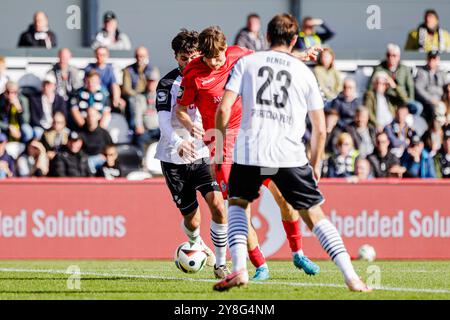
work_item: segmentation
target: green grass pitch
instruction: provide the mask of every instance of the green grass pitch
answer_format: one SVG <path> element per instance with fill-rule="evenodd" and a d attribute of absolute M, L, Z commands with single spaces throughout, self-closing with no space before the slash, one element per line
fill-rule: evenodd
<path fill-rule="evenodd" d="M 341 275 L 333 263 L 326 261 L 318 261 L 322 271 L 319 275 L 311 277 L 298 270 L 288 261 L 269 261 L 272 280 L 262 283 L 250 283 L 247 287 L 234 289 L 228 292 L 220 293 L 211 291 L 214 281 L 212 269 L 207 267 L 197 274 L 189 275 L 177 270 L 172 261 L 0 261 L 0 299 L 174 299 L 212 299 L 217 300 L 246 299 L 258 300 L 271 299 L 404 299 L 450 299 L 450 261 L 376 261 L 372 263 L 356 261 L 354 266 L 365 281 L 370 276 L 375 285 L 378 278 L 381 288 L 369 294 L 351 293 L 344 287 Z M 75 270 L 80 269 L 80 289 L 76 289 L 77 277 L 66 273 L 68 266 L 75 266 Z M 250 276 L 254 272 L 254 268 L 250 266 Z"/>

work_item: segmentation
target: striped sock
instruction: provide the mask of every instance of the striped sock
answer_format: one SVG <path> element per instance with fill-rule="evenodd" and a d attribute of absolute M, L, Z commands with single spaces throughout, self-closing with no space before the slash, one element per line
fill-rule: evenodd
<path fill-rule="evenodd" d="M 344 276 L 345 280 L 355 279 L 359 279 L 354 269 L 349 255 L 346 249 L 342 239 L 338 232 L 336 228 L 328 219 L 323 219 L 316 223 L 312 231 L 316 236 L 319 240 L 320 243 L 323 248 L 338 267 Z"/>
<path fill-rule="evenodd" d="M 211 238 L 215 248 L 216 262 L 216 267 L 226 265 L 226 260 L 227 240 L 228 224 L 218 224 L 211 220 L 210 232 Z"/>
<path fill-rule="evenodd" d="M 187 228 L 183 220 L 182 222 L 182 227 L 184 232 L 189 239 L 189 242 L 194 243 L 200 242 L 201 240 L 200 231 L 200 227 L 192 231 Z"/>
<path fill-rule="evenodd" d="M 230 206 L 228 212 L 229 227 L 228 234 L 228 240 L 230 248 L 231 255 L 233 263 L 233 272 L 239 271 L 246 268 L 247 250 L 248 225 L 245 211 L 242 207 L 238 206 Z"/>

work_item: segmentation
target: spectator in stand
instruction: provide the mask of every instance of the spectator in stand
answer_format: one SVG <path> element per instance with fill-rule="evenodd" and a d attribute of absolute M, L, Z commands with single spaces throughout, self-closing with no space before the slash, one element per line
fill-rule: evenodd
<path fill-rule="evenodd" d="M 96 63 L 92 63 L 88 65 L 85 69 L 85 74 L 88 75 L 94 69 L 99 75 L 101 80 L 101 84 L 109 93 L 111 97 L 111 101 L 112 107 L 116 109 L 116 111 L 123 111 L 126 105 L 125 101 L 121 99 L 121 90 L 117 82 L 112 64 L 108 63 L 107 62 L 109 58 L 109 50 L 104 47 L 100 47 L 95 50 L 96 59 Z"/>
<path fill-rule="evenodd" d="M 424 148 L 424 144 L 419 136 L 416 135 L 411 138 L 410 146 L 406 150 L 401 160 L 402 166 L 406 168 L 405 177 L 412 178 L 436 178 L 435 164 L 433 159 L 430 155 Z"/>
<path fill-rule="evenodd" d="M 358 149 L 360 157 L 364 158 L 371 154 L 375 148 L 376 140 L 376 129 L 373 125 L 369 123 L 369 112 L 367 108 L 361 105 L 356 111 L 354 123 L 346 127 L 346 131 L 350 134 L 354 142 L 356 150 Z"/>
<path fill-rule="evenodd" d="M 335 56 L 333 50 L 330 48 L 326 48 L 319 54 L 318 64 L 314 68 L 314 73 L 318 81 L 320 87 L 327 101 L 331 101 L 337 97 L 337 96 L 343 89 L 341 73 L 335 68 L 334 63 Z"/>
<path fill-rule="evenodd" d="M 0 97 L 0 132 L 5 133 L 8 137 L 9 141 L 19 141 L 25 143 L 29 141 L 33 138 L 33 130 L 29 123 L 30 123 L 30 112 L 28 99 L 19 93 L 19 88 L 16 82 L 9 81 L 6 85 L 5 92 Z"/>
<path fill-rule="evenodd" d="M 5 90 L 6 83 L 10 80 L 6 73 L 6 69 L 7 70 L 5 57 L 1 56 L 0 57 L 0 94 L 3 94 Z"/>
<path fill-rule="evenodd" d="M 28 30 L 21 34 L 18 45 L 18 47 L 39 47 L 43 48 L 50 49 L 57 47 L 57 41 L 56 36 L 53 32 L 49 30 L 49 23 L 48 18 L 45 12 L 39 11 L 34 14 L 33 20 L 33 24 L 29 26 Z"/>
<path fill-rule="evenodd" d="M 337 110 L 339 116 L 338 127 L 344 128 L 349 125 L 354 121 L 356 110 L 362 103 L 361 99 L 357 97 L 357 86 L 355 80 L 351 78 L 346 78 L 343 82 L 343 89 L 341 93 L 330 103 L 330 108 Z"/>
<path fill-rule="evenodd" d="M 56 78 L 52 75 L 48 74 L 42 83 L 42 92 L 34 95 L 30 97 L 30 107 L 31 119 L 30 123 L 33 128 L 35 138 L 40 139 L 45 130 L 51 129 L 53 125 L 53 117 L 56 112 L 62 112 L 66 117 L 67 113 L 66 103 L 63 97 L 56 93 Z"/>
<path fill-rule="evenodd" d="M 8 141 L 8 137 L 4 134 L 0 132 L 0 180 L 2 179 L 14 177 L 15 170 L 14 161 L 12 157 L 7 153 L 6 149 L 6 145 Z"/>
<path fill-rule="evenodd" d="M 101 85 L 99 74 L 95 70 L 91 70 L 87 75 L 85 80 L 86 84 L 84 88 L 80 89 L 77 93 L 71 100 L 71 114 L 76 128 L 80 129 L 85 126 L 88 113 L 88 109 L 93 108 L 100 112 L 102 116 L 100 122 L 100 126 L 103 128 L 107 128 L 111 117 L 111 109 L 109 106 L 109 93 Z"/>
<path fill-rule="evenodd" d="M 42 177 L 47 175 L 49 171 L 49 160 L 46 153 L 45 147 L 36 139 L 32 139 L 27 145 L 26 149 L 18 159 L 17 162 L 17 175 L 20 177 Z"/>
<path fill-rule="evenodd" d="M 430 9 L 425 12 L 424 21 L 416 30 L 413 30 L 409 33 L 405 47 L 406 50 L 413 50 L 429 52 L 434 50 L 439 51 L 446 52 L 450 51 L 450 36 L 448 32 L 439 26 L 439 18 L 437 13 L 434 9 Z"/>
<path fill-rule="evenodd" d="M 400 166 L 400 162 L 399 158 L 392 153 L 389 148 L 390 142 L 388 137 L 385 132 L 377 133 L 376 142 L 376 146 L 374 152 L 368 157 L 368 161 L 370 162 L 372 169 L 376 178 L 383 178 L 393 176 L 401 177 L 406 170 Z"/>
<path fill-rule="evenodd" d="M 406 105 L 408 101 L 408 98 L 405 91 L 399 86 L 395 82 L 389 75 L 381 71 L 374 74 L 372 81 L 372 88 L 367 91 L 364 96 L 364 105 L 369 109 L 370 115 L 370 122 L 377 127 L 377 131 L 381 132 L 385 126 L 389 124 L 393 121 L 396 108 L 401 105 Z"/>
<path fill-rule="evenodd" d="M 441 150 L 438 152 L 434 158 L 436 169 L 436 173 L 438 178 L 450 178 L 450 126 L 447 126 L 444 130 L 444 134 L 442 146 Z"/>
<path fill-rule="evenodd" d="M 136 62 L 123 70 L 123 79 L 122 94 L 127 102 L 128 106 L 128 114 L 127 116 L 130 128 L 134 130 L 136 134 L 143 134 L 143 128 L 137 128 L 135 121 L 136 109 L 146 109 L 146 103 L 147 79 L 154 68 L 149 62 L 149 55 L 148 50 L 144 47 L 140 47 L 136 49 L 135 54 Z M 142 129 L 142 133 L 137 131 Z"/>
<path fill-rule="evenodd" d="M 358 158 L 355 163 L 355 175 L 348 178 L 347 181 L 353 183 L 363 182 L 374 178 L 373 174 L 372 174 L 370 162 L 365 158 Z"/>
<path fill-rule="evenodd" d="M 106 161 L 101 168 L 97 171 L 96 176 L 105 178 L 108 180 L 112 180 L 118 178 L 123 177 L 123 173 L 120 165 L 118 161 L 118 155 L 117 148 L 113 145 L 107 145 L 104 150 L 104 154 Z"/>
<path fill-rule="evenodd" d="M 339 116 L 337 110 L 333 108 L 325 109 L 327 136 L 325 146 L 325 152 L 328 156 L 334 154 L 338 152 L 337 147 L 338 136 L 342 133 L 342 129 L 338 125 Z"/>
<path fill-rule="evenodd" d="M 72 56 L 70 49 L 64 48 L 59 51 L 58 56 L 59 58 L 59 62 L 55 64 L 52 69 L 47 73 L 54 76 L 56 80 L 56 90 L 59 95 L 63 97 L 67 102 L 74 93 L 83 86 L 83 81 L 80 75 L 80 71 L 75 67 L 71 66 L 70 63 Z"/>
<path fill-rule="evenodd" d="M 332 156 L 328 160 L 328 177 L 334 178 L 339 177 L 349 177 L 354 175 L 355 169 L 355 164 L 356 160 L 359 155 L 358 151 L 354 149 L 354 145 L 353 141 L 351 137 L 348 133 L 344 132 L 338 136 L 337 146 L 338 152 Z"/>
<path fill-rule="evenodd" d="M 92 48 L 96 49 L 100 47 L 105 47 L 111 50 L 131 50 L 132 48 L 131 42 L 128 36 L 124 33 L 119 30 L 117 17 L 115 13 L 111 11 L 107 11 L 104 15 L 103 20 L 103 27 L 101 31 L 97 33 L 95 40 L 92 44 Z"/>
<path fill-rule="evenodd" d="M 322 19 L 315 19 L 311 17 L 305 17 L 302 22 L 301 31 L 300 31 L 298 39 L 294 48 L 294 50 L 304 50 L 310 48 L 314 46 L 320 46 L 332 38 L 335 34 L 324 22 Z M 321 32 L 316 32 L 315 27 L 320 27 L 324 30 Z"/>
<path fill-rule="evenodd" d="M 145 103 L 138 105 L 135 114 L 135 125 L 136 123 L 135 139 L 137 147 L 144 153 L 145 145 L 160 139 L 160 132 L 157 112 L 156 107 L 156 91 L 160 76 L 159 70 L 155 68 L 147 77 L 147 83 L 145 95 Z"/>
<path fill-rule="evenodd" d="M 404 153 L 405 149 L 410 145 L 410 139 L 416 134 L 407 121 L 409 113 L 408 109 L 406 105 L 402 105 L 397 108 L 395 117 L 391 124 L 387 125 L 384 130 L 388 136 L 390 141 L 391 152 L 399 158 L 401 158 Z"/>
<path fill-rule="evenodd" d="M 52 129 L 45 131 L 41 139 L 41 142 L 45 148 L 47 153 L 48 158 L 51 160 L 56 156 L 56 153 L 60 151 L 63 147 L 67 145 L 67 143 L 70 131 L 66 126 L 66 118 L 64 114 L 60 112 L 56 112 L 53 117 L 53 122 Z"/>
<path fill-rule="evenodd" d="M 88 156 L 82 151 L 83 144 L 82 140 L 77 132 L 74 131 L 70 133 L 68 142 L 66 147 L 59 151 L 54 159 L 50 163 L 50 176 L 55 177 L 88 177 L 92 176 L 88 163 Z"/>
<path fill-rule="evenodd" d="M 374 74 L 382 71 L 389 75 L 395 82 L 406 94 L 408 98 L 408 107 L 412 115 L 420 116 L 423 110 L 423 107 L 421 103 L 415 100 L 415 95 L 414 82 L 412 74 L 410 68 L 401 63 L 401 50 L 399 46 L 391 43 L 387 45 L 386 60 L 382 61 L 381 64 L 374 68 Z M 372 78 L 369 82 L 370 87 L 372 84 Z M 396 90 L 389 87 L 389 91 Z M 396 93 L 391 92 L 392 95 Z"/>
<path fill-rule="evenodd" d="M 424 108 L 424 115 L 427 121 L 431 122 L 435 113 L 435 109 L 439 104 L 443 95 L 443 88 L 446 83 L 446 73 L 440 69 L 440 56 L 438 51 L 430 51 L 427 55 L 427 63 L 425 67 L 419 69 L 415 80 L 416 96 L 417 100 L 423 104 Z"/>
<path fill-rule="evenodd" d="M 83 151 L 88 155 L 89 159 L 89 167 L 93 176 L 97 171 L 105 162 L 105 157 L 103 154 L 104 148 L 108 145 L 113 143 L 112 139 L 107 131 L 99 126 L 100 117 L 100 113 L 94 108 L 88 108 L 87 113 L 86 124 L 80 134 L 81 138 L 83 141 Z"/>
<path fill-rule="evenodd" d="M 237 35 L 235 41 L 235 45 L 247 48 L 254 51 L 263 51 L 268 49 L 268 43 L 266 38 L 263 32 L 261 32 L 261 20 L 259 14 L 253 13 L 248 15 L 247 19 L 247 23 L 246 27 L 242 28 Z"/>
<path fill-rule="evenodd" d="M 443 140 L 444 136 L 444 127 L 446 123 L 445 107 L 442 103 L 436 110 L 436 115 L 433 121 L 428 129 L 422 137 L 424 144 L 425 149 L 430 153 L 430 156 L 435 156 L 439 151 L 442 147 Z"/>
<path fill-rule="evenodd" d="M 444 86 L 443 90 L 443 94 L 442 101 L 445 106 L 446 110 L 446 124 L 450 124 L 450 83 L 448 83 Z"/>

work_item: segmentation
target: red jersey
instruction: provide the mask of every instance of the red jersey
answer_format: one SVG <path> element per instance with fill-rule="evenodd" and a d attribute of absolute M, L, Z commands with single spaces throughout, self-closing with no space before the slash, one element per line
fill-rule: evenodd
<path fill-rule="evenodd" d="M 221 102 L 229 75 L 235 64 L 240 58 L 254 52 L 251 50 L 237 46 L 229 46 L 226 52 L 226 62 L 219 70 L 212 70 L 203 62 L 201 57 L 191 61 L 184 71 L 183 78 L 177 101 L 181 106 L 188 106 L 194 104 L 198 109 L 202 117 L 203 125 L 205 131 L 215 128 L 215 119 L 216 111 Z M 241 98 L 239 97 L 232 108 L 228 129 L 239 129 L 241 120 L 242 110 Z"/>

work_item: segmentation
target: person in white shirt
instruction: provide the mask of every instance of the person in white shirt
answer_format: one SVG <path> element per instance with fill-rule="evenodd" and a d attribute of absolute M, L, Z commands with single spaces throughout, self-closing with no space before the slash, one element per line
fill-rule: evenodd
<path fill-rule="evenodd" d="M 117 17 L 115 13 L 111 11 L 107 11 L 104 15 L 103 20 L 103 26 L 102 31 L 98 32 L 93 43 L 91 48 L 96 49 L 100 47 L 105 47 L 111 50 L 131 50 L 132 48 L 130 39 L 127 34 L 121 32 L 118 28 L 118 22 Z"/>
<path fill-rule="evenodd" d="M 343 274 L 346 284 L 351 291 L 370 291 L 355 272 L 350 257 L 336 228 L 325 216 L 320 205 L 324 202 L 324 198 L 317 185 L 321 171 L 320 160 L 324 151 L 326 132 L 323 101 L 316 79 L 306 65 L 290 54 L 298 38 L 298 23 L 294 17 L 288 14 L 282 14 L 274 17 L 269 24 L 267 34 L 272 49 L 241 58 L 233 69 L 216 116 L 216 128 L 224 136 L 230 116 L 231 108 L 240 95 L 242 99 L 242 120 L 234 151 L 234 163 L 232 167 L 229 182 L 230 206 L 228 211 L 229 227 L 229 242 L 233 265 L 233 273 L 213 286 L 215 291 L 224 291 L 237 286 L 247 285 L 249 279 L 246 265 L 248 224 L 245 211 L 251 202 L 258 198 L 261 185 L 265 179 L 270 178 L 277 186 L 284 197 L 299 213 L 303 220 L 320 241 L 321 245 Z M 305 131 L 307 114 L 312 122 L 311 157 L 309 162 L 301 139 Z M 222 159 L 222 155 L 217 151 L 215 161 Z M 217 141 L 216 150 L 223 150 Z"/>

